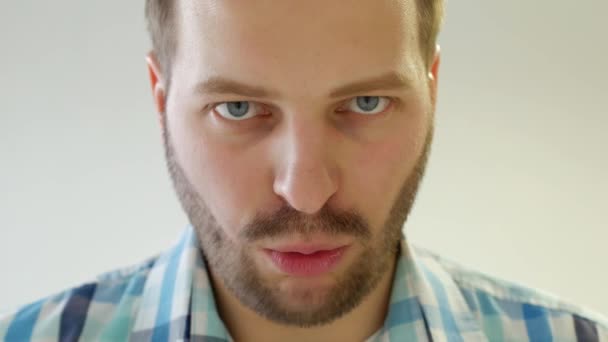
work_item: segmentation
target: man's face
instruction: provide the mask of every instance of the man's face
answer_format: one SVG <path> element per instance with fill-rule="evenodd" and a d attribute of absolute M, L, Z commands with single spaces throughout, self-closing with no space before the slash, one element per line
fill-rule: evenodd
<path fill-rule="evenodd" d="M 178 1 L 178 48 L 172 71 L 171 88 L 162 122 L 169 169 L 181 203 L 197 232 L 212 275 L 245 305 L 270 319 L 287 324 L 305 326 L 324 324 L 344 315 L 361 302 L 393 264 L 403 224 L 412 205 L 423 171 L 432 135 L 432 87 L 418 48 L 414 1 L 381 0 L 311 1 L 183 1 Z"/>

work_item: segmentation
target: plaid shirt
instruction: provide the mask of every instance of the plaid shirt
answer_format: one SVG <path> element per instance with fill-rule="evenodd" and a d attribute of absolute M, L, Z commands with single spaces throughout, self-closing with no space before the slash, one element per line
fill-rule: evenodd
<path fill-rule="evenodd" d="M 5 341 L 208 341 L 230 341 L 231 338 L 218 313 L 205 264 L 202 260 L 194 230 L 189 227 L 174 247 L 159 256 L 133 268 L 102 275 L 95 281 L 31 304 L 0 320 L 0 340 Z M 403 239 L 393 286 L 388 314 L 383 327 L 367 340 L 374 341 L 608 341 L 608 325 L 598 317 L 550 296 L 513 284 L 491 278 L 463 268 L 422 249 L 412 247 Z"/>

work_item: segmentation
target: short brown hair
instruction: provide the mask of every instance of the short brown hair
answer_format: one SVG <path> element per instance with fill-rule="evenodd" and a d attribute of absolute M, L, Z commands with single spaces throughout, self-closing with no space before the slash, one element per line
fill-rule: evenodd
<path fill-rule="evenodd" d="M 148 29 L 153 45 L 153 50 L 157 57 L 165 77 L 166 82 L 170 82 L 171 76 L 171 68 L 177 45 L 176 29 L 177 25 L 175 12 L 176 4 L 176 0 L 146 0 L 145 9 L 145 15 Z M 444 12 L 444 0 L 416 0 L 418 12 L 419 32 L 419 41 L 423 59 L 427 68 L 431 65 L 435 52 L 435 48 L 438 35 L 442 25 Z"/>

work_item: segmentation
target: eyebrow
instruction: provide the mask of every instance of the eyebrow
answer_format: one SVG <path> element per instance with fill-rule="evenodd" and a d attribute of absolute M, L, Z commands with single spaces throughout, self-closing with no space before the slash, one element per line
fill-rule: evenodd
<path fill-rule="evenodd" d="M 359 94 L 372 91 L 385 90 L 407 89 L 411 88 L 411 82 L 409 78 L 402 74 L 395 72 L 390 72 L 379 76 L 357 81 L 338 87 L 330 92 L 330 97 L 334 98 L 345 97 L 349 95 Z M 229 94 L 250 97 L 265 98 L 278 97 L 278 92 L 258 86 L 250 85 L 233 80 L 221 77 L 212 77 L 197 84 L 194 89 L 195 93 L 221 95 L 225 95 Z"/>
<path fill-rule="evenodd" d="M 196 93 L 206 94 L 223 95 L 229 94 L 238 95 L 249 97 L 276 97 L 277 93 L 258 86 L 249 85 L 232 80 L 220 77 L 212 77 L 197 84 L 194 89 Z"/>
<path fill-rule="evenodd" d="M 375 77 L 358 81 L 339 87 L 330 93 L 330 97 L 334 98 L 341 97 L 345 97 L 349 95 L 359 94 L 372 91 L 385 90 L 409 89 L 412 87 L 412 83 L 410 79 L 404 75 L 396 72 L 390 72 L 378 77 Z"/>

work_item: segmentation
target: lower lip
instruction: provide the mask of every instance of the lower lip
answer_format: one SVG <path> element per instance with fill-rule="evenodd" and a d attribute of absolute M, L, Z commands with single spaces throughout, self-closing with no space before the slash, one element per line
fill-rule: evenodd
<path fill-rule="evenodd" d="M 292 276 L 307 277 L 312 277 L 322 275 L 331 271 L 339 262 L 342 258 L 347 247 L 345 246 L 332 250 L 324 251 L 320 251 L 307 255 L 295 252 L 280 252 L 272 250 L 265 250 L 265 251 L 277 268 L 281 271 Z"/>

